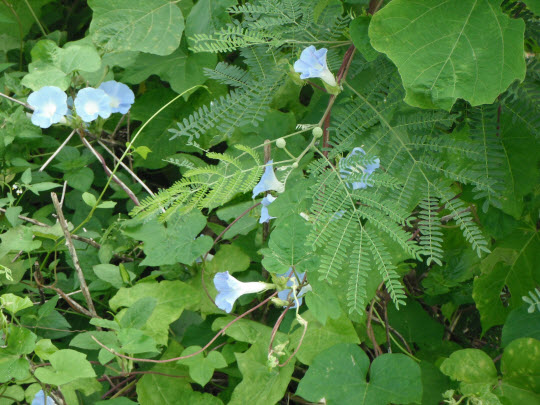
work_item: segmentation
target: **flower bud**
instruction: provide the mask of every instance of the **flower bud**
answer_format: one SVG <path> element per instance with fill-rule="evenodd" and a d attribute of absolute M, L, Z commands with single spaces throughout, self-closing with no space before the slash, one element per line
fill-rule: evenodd
<path fill-rule="evenodd" d="M 323 131 L 322 128 L 318 127 L 314 127 L 312 131 L 312 135 L 316 138 L 318 138 L 322 136 L 323 135 Z"/>
<path fill-rule="evenodd" d="M 285 148 L 286 144 L 286 140 L 282 138 L 280 138 L 276 140 L 276 147 L 279 148 Z"/>

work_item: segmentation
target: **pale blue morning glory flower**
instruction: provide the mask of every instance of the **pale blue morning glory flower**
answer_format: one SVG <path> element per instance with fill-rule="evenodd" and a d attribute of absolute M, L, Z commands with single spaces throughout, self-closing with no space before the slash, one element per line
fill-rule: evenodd
<path fill-rule="evenodd" d="M 97 119 L 98 115 L 105 119 L 110 117 L 112 111 L 110 106 L 111 100 L 109 96 L 102 90 L 88 87 L 80 90 L 75 98 L 74 103 L 77 114 L 85 122 L 90 122 Z"/>
<path fill-rule="evenodd" d="M 294 64 L 294 68 L 295 72 L 301 73 L 300 77 L 301 79 L 314 78 L 319 78 L 331 86 L 338 86 L 333 75 L 328 68 L 326 59 L 327 49 L 323 48 L 316 50 L 315 46 L 311 45 L 303 50 L 299 59 Z"/>
<path fill-rule="evenodd" d="M 111 113 L 117 113 L 126 114 L 129 110 L 131 106 L 134 102 L 135 98 L 133 91 L 126 85 L 113 80 L 102 83 L 99 87 L 99 89 L 103 90 L 110 98 Z"/>
<path fill-rule="evenodd" d="M 271 203 L 275 201 L 277 197 L 273 197 L 273 196 L 269 194 L 270 195 L 265 196 L 261 202 L 262 206 L 261 212 L 261 216 L 259 222 L 260 223 L 268 223 L 271 219 L 275 219 L 276 217 L 269 216 L 268 207 Z"/>
<path fill-rule="evenodd" d="M 216 305 L 221 309 L 229 313 L 231 312 L 236 299 L 245 294 L 260 292 L 273 287 L 273 285 L 262 282 L 242 282 L 230 275 L 228 271 L 217 273 L 214 277 L 214 284 L 218 292 L 215 301 Z"/>
<path fill-rule="evenodd" d="M 358 154 L 366 155 L 365 151 L 360 147 L 355 147 L 351 152 L 346 158 L 342 159 L 339 163 L 340 174 L 342 179 L 345 179 L 349 176 L 358 173 L 356 168 L 351 167 L 351 160 L 358 160 L 353 158 Z M 365 168 L 362 168 L 362 172 L 363 174 L 362 179 L 364 180 L 353 182 L 347 184 L 354 190 L 367 188 L 367 186 L 371 186 L 367 181 L 369 177 L 374 171 L 380 167 L 380 158 L 376 158 L 371 162 L 367 163 Z"/>
<path fill-rule="evenodd" d="M 276 276 L 281 277 L 289 278 L 286 285 L 289 287 L 297 286 L 301 283 L 304 278 L 305 273 L 298 273 L 299 280 L 296 279 L 295 273 L 292 273 L 292 276 L 290 276 L 292 270 L 292 266 L 288 271 L 282 274 Z M 296 302 L 295 302 L 292 294 L 291 289 L 285 289 L 278 292 L 278 298 L 284 301 L 288 301 L 292 300 L 293 304 L 291 305 L 290 309 L 296 308 Z M 303 302 L 302 296 L 309 291 L 311 291 L 311 287 L 312 286 L 308 285 L 301 288 L 297 294 L 298 304 L 301 306 Z"/>
<path fill-rule="evenodd" d="M 260 193 L 272 190 L 280 193 L 284 191 L 284 183 L 279 182 L 273 170 L 272 163 L 273 165 L 273 159 L 267 162 L 264 173 L 259 182 L 253 189 L 253 194 L 252 199 Z"/>
<path fill-rule="evenodd" d="M 28 104 L 34 108 L 34 111 L 31 118 L 33 124 L 42 128 L 49 128 L 52 124 L 60 122 L 68 110 L 67 103 L 67 95 L 60 88 L 53 86 L 45 86 L 39 90 L 30 94 L 28 98 Z"/>
<path fill-rule="evenodd" d="M 36 393 L 31 405 L 56 405 L 56 403 L 51 397 L 47 396 L 45 397 L 43 390 L 41 390 Z"/>

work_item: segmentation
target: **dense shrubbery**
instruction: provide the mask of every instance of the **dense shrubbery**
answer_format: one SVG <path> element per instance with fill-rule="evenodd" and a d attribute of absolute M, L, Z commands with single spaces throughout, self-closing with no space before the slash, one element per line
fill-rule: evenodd
<path fill-rule="evenodd" d="M 540 404 L 540 281 L 539 192 L 540 68 L 537 61 L 540 7 L 537 1 L 349 0 L 179 0 L 87 0 L 1 0 L 0 13 L 0 404 L 287 404 L 291 403 L 364 404 Z"/>

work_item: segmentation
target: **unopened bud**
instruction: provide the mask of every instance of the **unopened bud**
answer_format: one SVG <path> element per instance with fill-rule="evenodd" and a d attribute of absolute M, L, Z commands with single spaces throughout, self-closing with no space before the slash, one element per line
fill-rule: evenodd
<path fill-rule="evenodd" d="M 313 128 L 312 133 L 315 138 L 318 138 L 322 136 L 323 135 L 323 131 L 322 128 L 318 127 L 314 127 L 316 128 Z"/>
<path fill-rule="evenodd" d="M 285 139 L 281 138 L 280 138 L 276 140 L 276 147 L 279 148 L 285 148 L 286 144 L 286 143 Z"/>

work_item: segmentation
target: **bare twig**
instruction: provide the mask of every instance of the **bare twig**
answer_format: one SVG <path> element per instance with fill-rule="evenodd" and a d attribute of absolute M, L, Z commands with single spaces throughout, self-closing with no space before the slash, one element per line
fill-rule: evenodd
<path fill-rule="evenodd" d="M 70 236 L 75 240 L 85 243 L 94 247 L 97 249 L 101 249 L 101 244 L 100 244 L 92 239 L 77 235 L 73 234 Z M 22 215 L 18 215 L 18 218 L 24 221 L 34 224 L 34 225 L 46 228 L 50 228 L 50 226 L 37 220 Z M 113 256 L 124 261 L 133 261 L 134 259 L 123 255 L 115 254 Z M 0 207 L 0 212 L 6 213 L 6 209 Z"/>
<path fill-rule="evenodd" d="M 373 329 L 371 323 L 373 316 L 374 305 L 376 300 L 376 298 L 374 298 L 371 303 L 370 306 L 368 313 L 367 321 L 367 325 L 366 329 L 368 336 L 370 339 L 374 348 L 375 357 L 376 357 L 382 354 L 382 351 L 376 340 Z"/>
<path fill-rule="evenodd" d="M 33 107 L 28 104 L 11 97 L 5 94 L 0 92 L 0 96 L 5 98 L 11 101 L 19 104 L 33 111 L 34 109 Z"/>
<path fill-rule="evenodd" d="M 99 140 L 97 140 L 98 144 L 104 148 L 106 152 L 110 154 L 116 162 L 117 162 L 142 186 L 151 196 L 155 196 L 155 195 L 147 185 L 124 163 L 118 159 L 118 157 L 105 145 Z"/>
<path fill-rule="evenodd" d="M 47 160 L 40 168 L 38 171 L 40 172 L 44 170 L 49 164 L 58 154 L 65 146 L 76 132 L 75 128 L 57 149 Z"/>
<path fill-rule="evenodd" d="M 104 158 L 100 153 L 96 151 L 93 147 L 79 131 L 80 138 L 84 144 L 96 157 L 100 161 L 102 165 L 104 170 L 108 176 L 112 176 L 113 181 L 115 181 L 130 198 L 134 203 L 135 205 L 139 206 L 140 204 L 137 198 L 133 192 L 108 168 Z"/>
<path fill-rule="evenodd" d="M 50 194 L 58 216 L 58 220 L 65 236 L 67 246 L 77 273 L 83 294 L 87 303 L 88 309 L 92 317 L 98 317 L 87 285 L 85 279 L 84 274 L 80 266 L 76 250 L 73 244 L 71 235 L 68 229 L 67 221 L 66 221 L 56 194 L 54 192 Z"/>

